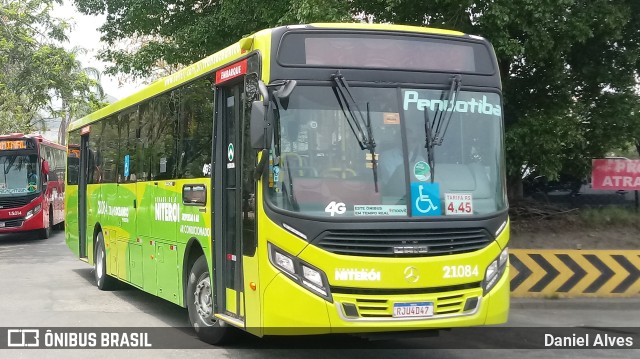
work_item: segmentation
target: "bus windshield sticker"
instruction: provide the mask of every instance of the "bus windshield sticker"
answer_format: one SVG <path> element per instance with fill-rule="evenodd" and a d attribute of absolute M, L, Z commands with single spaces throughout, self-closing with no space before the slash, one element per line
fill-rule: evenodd
<path fill-rule="evenodd" d="M 130 154 L 129 156 L 128 154 L 124 156 L 124 177 L 129 177 L 130 171 Z"/>
<path fill-rule="evenodd" d="M 417 180 L 422 181 L 428 181 L 431 177 L 430 165 L 423 161 L 418 161 L 414 166 L 413 170 L 414 174 Z"/>
<path fill-rule="evenodd" d="M 13 188 L 9 189 L 5 188 L 0 188 L 0 193 L 7 194 L 25 193 L 29 192 L 28 188 Z"/>
<path fill-rule="evenodd" d="M 327 213 L 331 213 L 329 214 L 333 217 L 336 213 L 340 215 L 345 213 L 346 211 L 346 207 L 345 203 L 341 202 L 332 201 L 326 206 L 325 211 Z"/>
<path fill-rule="evenodd" d="M 160 158 L 160 173 L 164 173 L 168 170 L 166 168 L 167 166 L 167 158 L 163 157 L 164 158 Z"/>
<path fill-rule="evenodd" d="M 229 143 L 228 148 L 228 154 L 227 152 L 228 160 L 229 162 L 233 162 L 234 156 L 234 147 L 233 143 Z"/>
<path fill-rule="evenodd" d="M 209 176 L 211 173 L 211 163 L 208 163 L 203 165 L 203 175 L 205 176 Z"/>
<path fill-rule="evenodd" d="M 357 216 L 407 216 L 407 205 L 354 205 L 354 215 Z"/>
<path fill-rule="evenodd" d="M 442 214 L 440 203 L 440 194 L 439 183 L 411 182 L 411 196 L 412 216 L 438 216 Z"/>
<path fill-rule="evenodd" d="M 400 123 L 400 117 L 399 113 L 386 113 L 386 111 L 383 115 L 383 121 L 385 125 L 389 124 L 390 125 L 399 125 Z"/>
<path fill-rule="evenodd" d="M 473 214 L 472 197 L 472 193 L 445 193 L 445 215 L 469 215 Z"/>

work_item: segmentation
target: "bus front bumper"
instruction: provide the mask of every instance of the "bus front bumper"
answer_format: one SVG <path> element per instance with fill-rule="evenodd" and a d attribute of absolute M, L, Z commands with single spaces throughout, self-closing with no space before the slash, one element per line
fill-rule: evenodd
<path fill-rule="evenodd" d="M 412 330 L 420 330 L 502 324 L 508 320 L 510 290 L 509 281 L 509 266 L 493 289 L 485 295 L 480 287 L 441 293 L 389 295 L 332 293 L 333 302 L 329 302 L 294 283 L 288 278 L 280 273 L 265 290 L 263 303 L 264 335 L 297 335 L 343 333 L 363 333 Z M 392 314 L 394 303 L 415 303 L 417 302 L 432 302 L 434 307 L 434 314 L 428 317 L 406 318 L 394 318 Z"/>
<path fill-rule="evenodd" d="M 22 232 L 42 229 L 45 223 L 44 219 L 45 211 L 38 205 L 30 205 L 31 208 L 27 209 L 11 209 L 0 212 L 0 233 L 9 233 Z M 17 212 L 21 213 L 19 217 L 9 215 L 9 212 Z M 35 211 L 35 214 L 29 214 L 30 211 Z M 29 216 L 29 218 L 25 217 Z"/>

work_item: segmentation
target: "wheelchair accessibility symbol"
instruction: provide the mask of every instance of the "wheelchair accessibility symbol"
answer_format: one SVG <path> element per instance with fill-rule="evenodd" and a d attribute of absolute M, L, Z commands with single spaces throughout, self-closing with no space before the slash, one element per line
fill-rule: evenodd
<path fill-rule="evenodd" d="M 441 215 L 439 184 L 435 183 L 414 182 L 411 183 L 412 211 L 412 216 L 434 216 Z"/>

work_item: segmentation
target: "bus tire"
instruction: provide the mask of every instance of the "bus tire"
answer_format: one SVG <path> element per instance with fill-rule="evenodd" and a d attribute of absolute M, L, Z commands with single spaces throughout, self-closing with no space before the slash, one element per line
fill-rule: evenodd
<path fill-rule="evenodd" d="M 190 322 L 196 333 L 201 340 L 207 343 L 214 345 L 224 344 L 232 338 L 234 328 L 228 326 L 223 322 L 213 316 L 213 300 L 209 273 L 206 258 L 203 254 L 195 262 L 191 268 L 188 279 L 186 298 L 188 311 Z"/>
<path fill-rule="evenodd" d="M 64 230 L 65 228 L 65 222 L 63 221 L 61 222 L 57 223 L 59 224 L 54 225 L 54 229 L 60 230 Z"/>
<path fill-rule="evenodd" d="M 52 229 L 53 215 L 53 211 L 50 209 L 49 211 L 47 227 L 44 228 L 40 230 L 40 235 L 41 239 L 47 239 L 51 237 Z"/>
<path fill-rule="evenodd" d="M 97 233 L 94 261 L 94 273 L 97 287 L 101 290 L 106 291 L 115 289 L 117 283 L 116 279 L 112 277 L 107 274 L 106 266 L 107 264 L 105 251 L 104 240 L 102 232 Z"/>

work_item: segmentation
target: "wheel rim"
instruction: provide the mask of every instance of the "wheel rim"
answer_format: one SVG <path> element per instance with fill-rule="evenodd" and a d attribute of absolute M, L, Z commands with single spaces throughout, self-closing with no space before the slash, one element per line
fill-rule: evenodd
<path fill-rule="evenodd" d="M 212 325 L 215 324 L 215 320 L 212 317 L 212 301 L 210 281 L 208 275 L 199 281 L 195 288 L 194 295 L 194 302 L 197 314 L 204 323 L 208 325 Z"/>
<path fill-rule="evenodd" d="M 96 272 L 98 279 L 102 278 L 103 269 L 104 265 L 104 253 L 101 245 L 98 249 L 98 255 L 96 259 Z"/>

